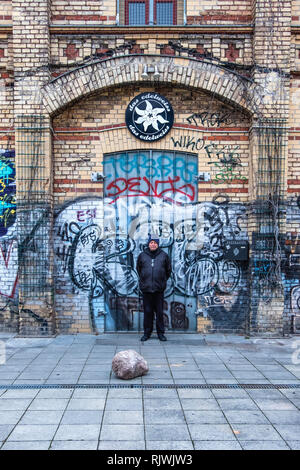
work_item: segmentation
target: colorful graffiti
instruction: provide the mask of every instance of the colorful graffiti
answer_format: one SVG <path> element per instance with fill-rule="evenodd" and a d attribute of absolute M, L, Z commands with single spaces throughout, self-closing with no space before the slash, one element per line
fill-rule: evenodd
<path fill-rule="evenodd" d="M 168 151 L 164 152 L 152 151 L 126 152 L 118 154 L 117 159 L 113 156 L 107 156 L 103 163 L 107 180 L 123 177 L 137 173 L 135 176 L 144 176 L 152 181 L 153 178 L 162 179 L 168 179 L 169 176 L 173 178 L 176 176 L 185 183 L 193 183 L 195 174 L 197 174 L 197 162 L 196 157 L 192 158 L 188 158 L 181 153 L 177 153 Z"/>
<path fill-rule="evenodd" d="M 15 230 L 16 214 L 16 196 L 15 173 L 15 154 L 14 150 L 0 150 L 0 238 L 0 295 L 10 299 L 14 298 L 17 286 L 18 266 L 18 247 Z"/>
<path fill-rule="evenodd" d="M 164 198 L 173 201 L 171 195 L 178 193 L 183 195 L 191 201 L 195 201 L 195 189 L 193 185 L 187 184 L 177 187 L 176 183 L 180 182 L 180 177 L 178 176 L 174 178 L 169 177 L 167 180 L 154 180 L 152 184 L 146 176 L 142 177 L 133 177 L 128 179 L 122 178 L 118 178 L 111 182 L 107 187 L 107 196 L 112 198 L 111 204 L 121 197 L 132 197 L 143 196 L 155 198 Z M 110 190 L 116 190 L 114 193 Z"/>
<path fill-rule="evenodd" d="M 229 204 L 227 201 L 184 205 L 178 207 L 168 201 L 158 201 L 144 198 L 131 202 L 120 199 L 113 205 L 106 205 L 101 199 L 86 199 L 71 203 L 58 214 L 55 224 L 56 268 L 57 289 L 60 295 L 72 294 L 80 306 L 81 311 L 88 310 L 91 317 L 91 324 L 97 328 L 99 310 L 106 315 L 106 330 L 137 328 L 142 328 L 142 307 L 138 284 L 138 277 L 135 269 L 137 256 L 145 246 L 149 230 L 159 233 L 162 248 L 171 255 L 173 266 L 173 274 L 168 283 L 165 295 L 165 311 L 166 323 L 177 329 L 195 329 L 197 302 L 197 297 L 213 318 L 229 325 L 231 321 L 231 312 L 239 307 L 239 315 L 235 311 L 234 318 L 235 324 L 243 322 L 245 311 L 240 309 L 241 302 L 245 300 L 246 283 L 244 270 L 239 262 L 223 259 L 224 241 L 232 237 L 244 239 L 245 235 L 242 226 L 245 216 L 245 208 L 240 205 Z M 99 215 L 104 208 L 105 216 L 104 221 L 97 217 L 78 223 L 77 213 L 81 210 L 90 210 Z"/>
<path fill-rule="evenodd" d="M 196 329 L 196 313 L 199 303 L 219 325 L 242 325 L 246 310 L 239 307 L 246 299 L 247 283 L 243 263 L 223 258 L 226 240 L 246 240 L 245 226 L 246 210 L 242 204 L 230 204 L 228 197 L 220 196 L 211 202 L 197 203 L 197 182 L 194 176 L 197 172 L 197 156 L 175 152 L 151 152 L 141 151 L 109 155 L 104 158 L 105 180 L 104 187 L 105 199 L 85 198 L 70 203 L 60 210 L 55 221 L 55 253 L 57 296 L 63 301 L 66 295 L 73 297 L 73 305 L 80 305 L 81 312 L 88 311 L 91 326 L 96 329 L 105 316 L 105 326 L 108 331 L 119 329 L 139 329 L 142 325 L 142 303 L 136 269 L 137 257 L 147 244 L 148 233 L 158 233 L 162 248 L 170 255 L 174 271 L 168 282 L 165 294 L 165 323 L 176 329 Z M 151 191 L 143 189 L 142 184 L 151 187 Z M 189 193 L 183 191 L 182 187 L 189 188 Z"/>
<path fill-rule="evenodd" d="M 290 331 L 291 322 L 289 317 L 292 315 L 296 316 L 300 316 L 300 286 L 299 282 L 300 276 L 300 235 L 299 231 L 300 215 L 300 196 L 294 197 L 287 201 L 287 224 L 295 228 L 293 232 L 287 232 L 285 239 L 285 254 L 284 277 L 285 303 L 285 316 L 287 320 L 288 327 L 287 330 Z"/>
<path fill-rule="evenodd" d="M 15 151 L 6 150 L 4 151 L 0 151 L 0 237 L 6 235 L 9 228 L 15 223 L 16 217 L 16 202 L 15 197 L 16 193 L 15 178 L 15 165 L 14 161 L 15 157 Z"/>

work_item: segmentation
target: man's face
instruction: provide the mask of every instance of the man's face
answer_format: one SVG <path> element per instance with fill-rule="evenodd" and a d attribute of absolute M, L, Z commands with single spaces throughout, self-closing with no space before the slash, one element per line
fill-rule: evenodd
<path fill-rule="evenodd" d="M 158 247 L 158 244 L 153 240 L 151 240 L 149 244 L 149 248 L 151 251 L 155 251 Z"/>

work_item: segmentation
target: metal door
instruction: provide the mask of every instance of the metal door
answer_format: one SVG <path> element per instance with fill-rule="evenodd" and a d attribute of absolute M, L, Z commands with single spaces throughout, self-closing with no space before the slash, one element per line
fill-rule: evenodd
<path fill-rule="evenodd" d="M 105 290 L 106 331 L 134 330 L 139 331 L 143 329 L 143 310 L 141 294 L 139 290 L 136 263 L 138 255 L 147 245 L 148 235 L 153 233 L 159 235 L 161 248 L 170 255 L 173 271 L 165 292 L 164 318 L 166 329 L 196 331 L 197 289 L 197 280 L 199 276 L 199 266 L 196 247 L 198 235 L 197 224 L 197 180 L 198 170 L 197 155 L 181 152 L 140 150 L 105 155 L 103 160 L 105 177 L 104 190 L 104 234 L 105 266 L 104 270 Z M 205 276 L 213 276 L 208 265 Z"/>

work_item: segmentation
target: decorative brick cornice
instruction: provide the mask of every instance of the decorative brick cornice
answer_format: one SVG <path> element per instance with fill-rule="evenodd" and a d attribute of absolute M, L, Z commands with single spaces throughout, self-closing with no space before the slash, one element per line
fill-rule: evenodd
<path fill-rule="evenodd" d="M 206 34 L 210 34 L 214 33 L 218 34 L 249 34 L 253 33 L 253 24 L 250 23 L 246 24 L 224 24 L 202 25 L 169 26 L 167 27 L 159 26 L 149 27 L 105 25 L 90 24 L 50 24 L 50 34 L 64 34 L 68 35 L 72 34 L 76 35 L 85 34 L 95 34 L 116 35 L 144 35 L 148 36 L 154 34 Z"/>

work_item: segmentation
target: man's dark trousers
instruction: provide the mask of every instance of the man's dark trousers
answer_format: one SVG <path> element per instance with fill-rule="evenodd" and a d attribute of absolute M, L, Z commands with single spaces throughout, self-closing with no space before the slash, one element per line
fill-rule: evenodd
<path fill-rule="evenodd" d="M 144 315 L 144 334 L 149 337 L 152 333 L 153 327 L 154 311 L 156 314 L 156 327 L 158 335 L 164 334 L 163 308 L 164 300 L 164 292 L 155 292 L 153 293 L 143 293 Z"/>

